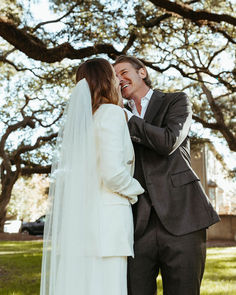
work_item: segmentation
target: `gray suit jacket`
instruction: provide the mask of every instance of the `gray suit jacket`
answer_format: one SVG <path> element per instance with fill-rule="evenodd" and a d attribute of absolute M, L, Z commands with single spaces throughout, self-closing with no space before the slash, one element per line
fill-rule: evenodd
<path fill-rule="evenodd" d="M 134 116 L 129 120 L 128 124 L 135 151 L 135 172 L 134 176 L 146 190 L 145 196 L 140 196 L 138 203 L 134 205 L 133 209 L 136 234 L 140 235 L 144 230 L 149 218 L 151 206 L 153 207 L 166 230 L 175 235 L 183 235 L 209 226 L 219 221 L 219 217 L 213 208 L 201 185 L 198 177 L 191 168 L 190 159 L 190 147 L 188 135 L 191 122 L 191 105 L 185 93 L 165 93 L 155 90 L 149 103 L 144 119 Z"/>

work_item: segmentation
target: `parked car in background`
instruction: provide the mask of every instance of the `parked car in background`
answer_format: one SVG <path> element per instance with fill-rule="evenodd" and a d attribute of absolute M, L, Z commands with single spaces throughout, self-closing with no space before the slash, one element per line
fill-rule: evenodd
<path fill-rule="evenodd" d="M 6 233 L 18 233 L 20 232 L 22 223 L 21 220 L 6 220 L 4 224 L 4 229 L 2 230 Z"/>
<path fill-rule="evenodd" d="M 45 215 L 43 215 L 35 221 L 33 222 L 24 222 L 22 223 L 21 232 L 26 234 L 37 235 L 43 235 L 45 219 Z"/>

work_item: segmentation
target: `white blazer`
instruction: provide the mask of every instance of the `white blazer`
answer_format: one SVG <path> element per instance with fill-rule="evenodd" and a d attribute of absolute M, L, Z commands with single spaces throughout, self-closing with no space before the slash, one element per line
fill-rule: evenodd
<path fill-rule="evenodd" d="M 101 256 L 133 256 L 133 221 L 131 204 L 137 202 L 137 195 L 142 194 L 144 191 L 138 181 L 132 177 L 134 170 L 134 152 L 127 124 L 125 118 L 124 112 L 121 107 L 113 104 L 102 104 L 94 115 L 95 135 L 96 139 L 97 161 L 98 172 L 100 175 L 100 183 L 102 204 L 100 209 L 101 247 Z"/>

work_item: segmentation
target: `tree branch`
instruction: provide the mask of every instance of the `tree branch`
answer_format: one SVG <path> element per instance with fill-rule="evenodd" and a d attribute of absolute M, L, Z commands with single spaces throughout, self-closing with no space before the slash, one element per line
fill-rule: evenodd
<path fill-rule="evenodd" d="M 32 128 L 34 127 L 34 122 L 33 122 L 31 117 L 26 116 L 23 120 L 12 125 L 8 126 L 8 127 L 5 132 L 0 141 L 0 155 L 2 156 L 4 149 L 5 143 L 9 135 L 13 132 L 21 128 L 28 126 Z"/>
<path fill-rule="evenodd" d="M 210 58 L 206 67 L 208 69 L 210 66 L 215 57 L 226 49 L 228 45 L 228 41 L 222 48 L 215 52 L 214 52 Z M 197 51 L 199 58 L 200 56 L 199 50 L 195 49 Z"/>
<path fill-rule="evenodd" d="M 162 21 L 172 16 L 171 14 L 167 13 L 164 14 L 158 17 L 152 19 L 142 24 L 145 28 L 151 28 L 155 26 L 159 26 L 159 25 L 161 22 Z"/>
<path fill-rule="evenodd" d="M 211 129 L 218 130 L 218 131 L 222 130 L 222 126 L 220 124 L 216 123 L 210 123 L 195 115 L 192 115 L 192 117 L 196 122 L 201 123 L 203 127 Z"/>
<path fill-rule="evenodd" d="M 184 77 L 191 79 L 193 81 L 198 81 L 198 79 L 191 76 L 195 74 L 195 72 L 191 73 L 188 73 L 188 74 L 180 67 L 178 65 L 170 64 L 165 68 L 160 68 L 159 66 L 155 65 L 154 66 L 155 62 L 150 62 L 143 59 L 139 58 L 146 66 L 158 72 L 162 73 L 168 70 L 168 69 L 173 68 L 180 72 L 180 74 Z M 205 83 L 212 84 L 212 83 L 208 81 L 204 81 Z"/>
<path fill-rule="evenodd" d="M 51 171 L 51 165 L 46 165 L 48 166 L 36 166 L 32 168 L 29 167 L 21 168 L 21 174 L 22 176 L 36 174 L 49 174 Z"/>
<path fill-rule="evenodd" d="M 82 2 L 81 0 L 80 3 L 77 3 L 70 8 L 68 12 L 61 17 L 57 19 L 49 21 L 42 22 L 35 26 L 35 28 L 33 29 L 33 33 L 34 32 L 39 28 L 44 25 L 58 22 L 60 21 L 67 16 L 72 12 L 73 12 L 74 8 L 81 4 Z"/>
<path fill-rule="evenodd" d="M 131 32 L 129 39 L 125 47 L 123 48 L 122 53 L 122 54 L 126 54 L 129 49 L 133 44 L 135 40 L 137 37 L 135 33 L 136 32 Z"/>
<path fill-rule="evenodd" d="M 36 37 L 22 30 L 17 28 L 12 22 L 7 19 L 0 17 L 0 36 L 2 37 L 11 44 L 24 53 L 29 57 L 34 59 L 49 63 L 60 61 L 65 58 L 74 59 L 81 59 L 93 55 L 101 53 L 112 54 L 117 55 L 121 54 L 110 44 L 98 44 L 79 49 L 75 49 L 67 42 L 53 48 L 46 48 L 45 44 L 40 40 Z"/>
<path fill-rule="evenodd" d="M 206 86 L 203 81 L 202 77 L 201 77 L 200 73 L 197 73 L 198 79 L 201 84 L 203 91 L 207 98 L 207 100 L 213 113 L 214 113 L 214 117 L 216 121 L 219 126 L 216 130 L 219 130 L 222 134 L 226 140 L 229 146 L 232 151 L 236 151 L 236 138 L 235 136 L 227 126 L 225 123 L 224 116 L 220 107 L 217 105 L 211 92 Z M 206 125 L 204 126 L 203 124 L 204 128 Z"/>
<path fill-rule="evenodd" d="M 210 27 L 213 33 L 217 33 L 221 34 L 232 43 L 235 44 L 236 44 L 236 41 L 223 30 L 219 28 L 214 26 L 210 23 L 208 25 L 209 29 Z"/>
<path fill-rule="evenodd" d="M 16 161 L 17 163 L 17 158 L 19 158 L 21 154 L 34 150 L 39 147 L 41 146 L 42 142 L 48 142 L 54 138 L 57 137 L 58 133 L 53 133 L 48 136 L 42 136 L 38 137 L 35 144 L 33 145 L 27 145 L 21 146 L 15 151 L 13 159 L 15 163 Z"/>
<path fill-rule="evenodd" d="M 0 56 L 0 61 L 4 63 L 6 63 L 10 65 L 15 68 L 15 70 L 19 72 L 22 71 L 31 71 L 29 72 L 33 73 L 33 75 L 41 79 L 45 79 L 46 81 L 46 78 L 36 74 L 33 70 L 34 69 L 26 68 L 23 67 L 21 69 L 20 67 L 14 64 L 14 63 L 3 56 Z"/>
<path fill-rule="evenodd" d="M 221 22 L 225 22 L 233 25 L 234 27 L 236 24 L 236 19 L 232 16 L 225 14 L 218 14 L 205 11 L 201 10 L 202 11 L 194 11 L 192 8 L 185 4 L 178 4 L 174 2 L 172 2 L 168 0 L 150 0 L 155 6 L 163 8 L 168 11 L 179 15 L 186 19 L 188 19 L 194 22 L 200 21 L 215 22 L 219 23 Z"/>
<path fill-rule="evenodd" d="M 187 2 L 185 3 L 189 5 L 196 3 L 196 2 L 200 2 L 202 0 L 191 0 Z"/>
<path fill-rule="evenodd" d="M 41 126 L 45 128 L 47 128 L 53 126 L 58 120 L 59 122 L 59 120 L 63 115 L 63 111 L 61 111 L 58 117 L 51 122 L 52 123 L 46 124 L 46 125 L 42 123 L 42 120 L 35 117 L 35 119 L 39 124 Z"/>

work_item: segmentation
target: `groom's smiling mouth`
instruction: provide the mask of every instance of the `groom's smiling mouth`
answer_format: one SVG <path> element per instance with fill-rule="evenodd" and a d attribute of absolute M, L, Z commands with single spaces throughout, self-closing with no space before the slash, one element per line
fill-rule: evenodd
<path fill-rule="evenodd" d="M 125 84 L 121 86 L 121 90 L 122 90 L 128 87 L 129 86 L 128 82 L 127 84 Z"/>

